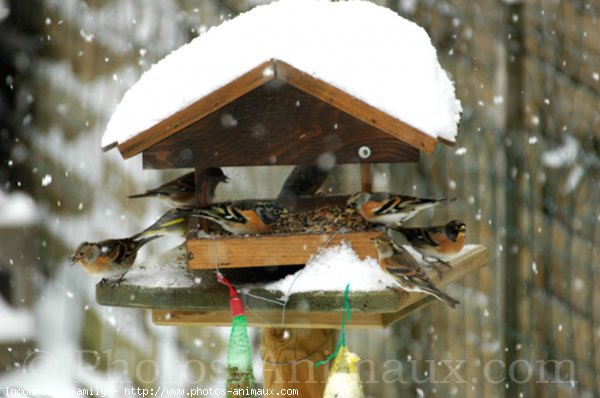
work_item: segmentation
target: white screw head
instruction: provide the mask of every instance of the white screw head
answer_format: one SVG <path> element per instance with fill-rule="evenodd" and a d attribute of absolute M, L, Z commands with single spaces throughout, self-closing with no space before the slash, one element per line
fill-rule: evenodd
<path fill-rule="evenodd" d="M 371 149 L 367 146 L 361 146 L 358 150 L 358 154 L 360 158 L 365 159 L 369 158 L 371 155 Z"/>

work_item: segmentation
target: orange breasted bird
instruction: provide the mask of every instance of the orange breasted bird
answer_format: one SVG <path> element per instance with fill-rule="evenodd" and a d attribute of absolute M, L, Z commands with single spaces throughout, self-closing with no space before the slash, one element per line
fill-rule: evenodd
<path fill-rule="evenodd" d="M 143 245 L 161 236 L 162 235 L 156 235 L 148 238 L 137 239 L 132 237 L 120 239 L 110 239 L 97 242 L 84 242 L 79 245 L 72 256 L 68 257 L 72 265 L 79 263 L 86 272 L 94 276 L 102 277 L 103 282 L 109 278 L 120 277 L 116 282 L 121 282 L 134 263 L 138 252 Z"/>
<path fill-rule="evenodd" d="M 393 227 L 392 229 L 401 233 L 415 250 L 421 254 L 424 260 L 429 262 L 427 258 L 434 258 L 436 261 L 449 266 L 447 261 L 462 250 L 465 244 L 466 230 L 466 225 L 461 221 L 457 220 L 453 220 L 444 225 L 415 228 Z"/>
<path fill-rule="evenodd" d="M 378 251 L 378 258 L 381 269 L 389 275 L 393 277 L 398 286 L 404 290 L 411 292 L 419 292 L 429 294 L 444 302 L 453 308 L 460 302 L 438 289 L 414 257 L 405 249 L 401 246 L 394 244 L 390 237 L 385 234 L 380 235 L 371 239 Z"/>
<path fill-rule="evenodd" d="M 156 197 L 175 207 L 194 207 L 196 204 L 196 179 L 195 172 L 189 172 L 158 187 L 148 190 L 144 193 L 127 196 L 132 199 L 137 198 Z M 224 182 L 228 182 L 228 178 L 220 167 L 206 169 L 206 175 L 204 180 L 199 182 L 206 184 L 211 197 L 212 197 L 219 183 Z"/>
<path fill-rule="evenodd" d="M 235 235 L 252 234 L 259 234 L 268 232 L 272 224 L 280 218 L 278 217 L 287 212 L 281 205 L 272 201 L 248 200 L 219 203 L 199 209 L 194 209 L 190 216 L 204 218 L 210 220 L 219 224 L 222 228 Z"/>
<path fill-rule="evenodd" d="M 358 192 L 350 197 L 347 202 L 347 207 L 356 209 L 363 218 L 368 222 L 382 224 L 390 226 L 396 225 L 400 225 L 424 209 L 456 199 L 439 199 L 421 198 L 385 192 Z"/>

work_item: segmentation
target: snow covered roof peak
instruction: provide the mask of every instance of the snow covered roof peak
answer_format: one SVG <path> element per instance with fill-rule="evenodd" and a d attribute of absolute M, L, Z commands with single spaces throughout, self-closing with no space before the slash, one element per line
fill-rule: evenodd
<path fill-rule="evenodd" d="M 257 7 L 217 26 L 170 54 L 146 72 L 126 94 L 112 116 L 102 140 L 102 147 L 107 148 L 127 141 L 194 103 L 267 61 L 273 59 L 280 60 L 374 107 L 436 139 L 454 142 L 461 110 L 460 102 L 455 97 L 453 84 L 441 67 L 429 38 L 423 29 L 388 9 L 366 1 L 336 2 L 312 0 L 284 0 Z"/>

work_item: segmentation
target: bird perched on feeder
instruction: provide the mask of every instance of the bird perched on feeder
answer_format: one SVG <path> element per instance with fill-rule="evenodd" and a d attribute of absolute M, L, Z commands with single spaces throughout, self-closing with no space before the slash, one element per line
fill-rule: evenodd
<path fill-rule="evenodd" d="M 454 198 L 450 199 L 437 199 L 421 198 L 384 192 L 358 192 L 350 197 L 347 202 L 347 207 L 356 209 L 359 213 L 367 222 L 388 225 L 400 225 L 424 209 L 435 206 L 441 203 L 455 200 Z"/>
<path fill-rule="evenodd" d="M 133 237 L 120 239 L 111 239 L 98 242 L 84 242 L 79 245 L 72 256 L 68 257 L 72 265 L 79 263 L 86 272 L 94 276 L 100 276 L 104 282 L 109 278 L 119 277 L 115 283 L 121 282 L 124 278 L 125 274 L 129 271 L 135 260 L 138 252 L 142 246 L 162 235 L 156 235 L 148 238 L 137 238 Z"/>
<path fill-rule="evenodd" d="M 154 197 L 160 198 L 172 206 L 177 207 L 194 207 L 196 204 L 196 177 L 195 172 L 189 172 L 158 187 L 148 190 L 144 193 L 127 196 L 131 199 L 137 198 Z M 219 183 L 223 182 L 228 183 L 228 178 L 220 167 L 208 168 L 204 177 L 201 179 L 200 184 L 206 184 L 206 189 L 212 198 Z"/>
<path fill-rule="evenodd" d="M 405 249 L 401 246 L 395 245 L 391 238 L 385 234 L 381 234 L 376 237 L 371 239 L 375 246 L 378 252 L 378 259 L 382 270 L 393 277 L 398 286 L 407 291 L 412 292 L 420 292 L 429 294 L 444 302 L 453 308 L 460 302 L 449 296 L 437 288 L 414 257 Z"/>
<path fill-rule="evenodd" d="M 293 206 L 295 201 L 300 197 L 314 195 L 319 189 L 327 178 L 333 166 L 329 167 L 318 164 L 310 164 L 306 165 L 298 165 L 294 167 L 286 179 L 276 200 L 279 203 L 285 206 Z"/>
<path fill-rule="evenodd" d="M 236 235 L 249 234 L 259 234 L 267 232 L 275 221 L 283 214 L 287 211 L 278 203 L 271 201 L 249 200 L 241 200 L 239 201 L 227 202 L 211 205 L 204 208 L 194 210 L 190 215 L 194 217 L 199 217 L 207 219 L 217 223 L 224 229 L 231 233 Z"/>
<path fill-rule="evenodd" d="M 457 220 L 453 220 L 444 225 L 415 228 L 393 227 L 392 230 L 397 231 L 402 234 L 413 248 L 422 255 L 424 261 L 430 262 L 428 258 L 434 258 L 435 261 L 450 267 L 447 261 L 462 250 L 465 244 L 466 230 L 466 225 L 461 221 Z"/>

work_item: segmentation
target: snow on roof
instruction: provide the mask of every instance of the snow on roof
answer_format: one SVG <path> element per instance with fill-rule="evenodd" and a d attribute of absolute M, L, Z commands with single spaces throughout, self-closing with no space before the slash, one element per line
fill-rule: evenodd
<path fill-rule="evenodd" d="M 138 82 L 127 91 L 114 113 L 102 138 L 102 148 L 124 142 L 271 59 L 281 60 L 348 93 L 435 138 L 455 141 L 461 106 L 455 96 L 453 84 L 438 62 L 436 52 L 426 32 L 416 24 L 401 17 L 391 10 L 366 1 L 338 2 L 311 0 L 284 0 L 255 8 L 215 27 L 170 54 L 141 76 Z"/>

